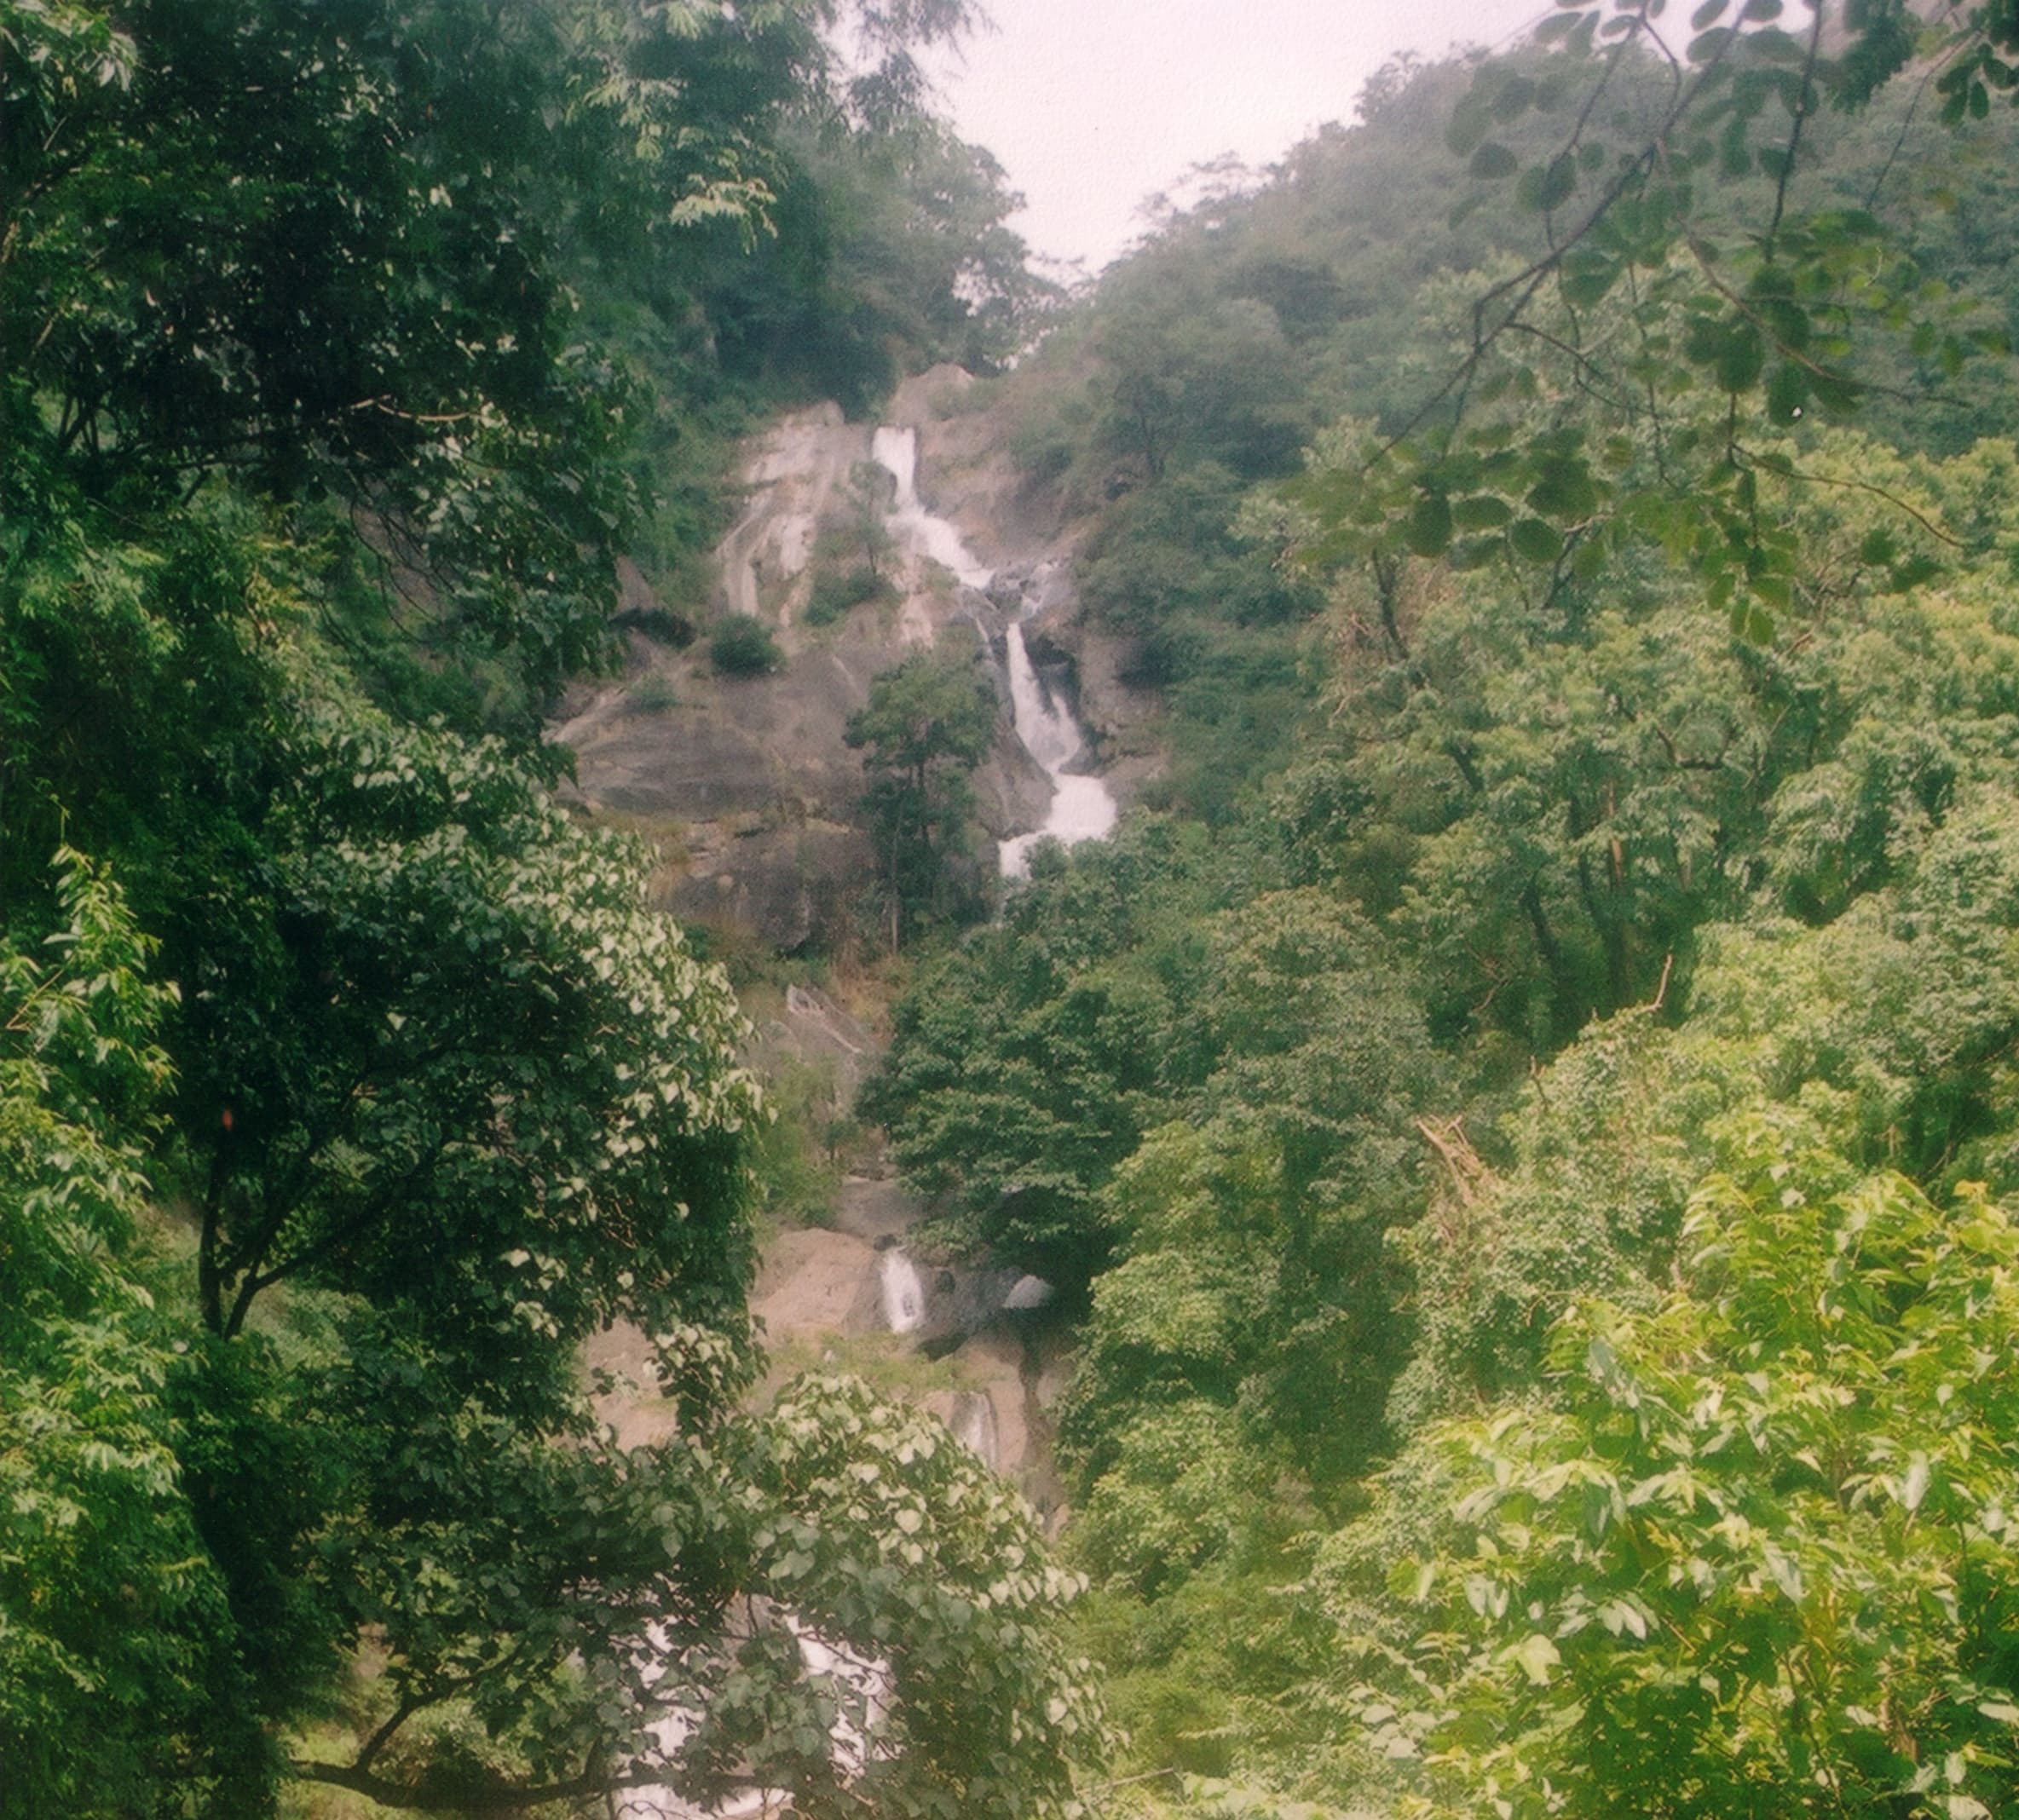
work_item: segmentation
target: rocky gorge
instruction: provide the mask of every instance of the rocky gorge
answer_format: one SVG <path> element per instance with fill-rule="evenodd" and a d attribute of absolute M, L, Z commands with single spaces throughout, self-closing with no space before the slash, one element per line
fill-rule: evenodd
<path fill-rule="evenodd" d="M 1136 749 L 1155 704 L 1119 681 L 1120 654 L 1079 624 L 1070 577 L 1080 527 L 1019 477 L 968 374 L 941 366 L 906 383 L 874 424 L 847 422 L 834 404 L 783 417 L 754 441 L 743 473 L 746 508 L 718 550 L 712 614 L 755 619 L 776 641 L 781 660 L 765 675 L 723 675 L 700 640 L 679 649 L 633 630 L 625 672 L 574 696 L 551 736 L 576 754 L 576 792 L 589 813 L 637 830 L 658 847 L 657 901 L 678 918 L 786 954 L 832 945 L 872 883 L 872 855 L 857 813 L 862 771 L 842 735 L 876 677 L 925 647 L 969 650 L 1001 703 L 993 746 L 974 780 L 978 815 L 1006 878 L 1018 875 L 1036 839 L 1102 835 L 1148 766 Z M 787 1225 L 769 1235 L 752 1301 L 772 1360 L 771 1384 L 810 1367 L 850 1369 L 929 1411 L 1021 1492 L 1051 1527 L 1064 1518 L 1064 1491 L 1052 1463 L 1049 1412 L 1066 1379 L 1064 1336 L 1047 1318 L 1049 1287 L 1018 1273 L 914 1250 L 909 1235 L 929 1210 L 890 1178 L 874 1149 L 857 1160 L 818 1224 Z M 815 1070 L 842 1116 L 880 1052 L 875 1034 L 830 994 L 799 982 L 759 1019 L 754 1064 Z M 810 611 L 818 576 L 866 546 L 878 553 L 889 587 L 828 624 Z M 660 1438 L 672 1420 L 647 1393 L 632 1387 L 605 1399 L 603 1410 L 627 1442 Z M 635 1387 L 650 1379 L 643 1337 L 618 1329 L 592 1347 L 590 1362 Z M 664 620 L 663 607 L 634 572 L 625 581 L 632 625 Z"/>

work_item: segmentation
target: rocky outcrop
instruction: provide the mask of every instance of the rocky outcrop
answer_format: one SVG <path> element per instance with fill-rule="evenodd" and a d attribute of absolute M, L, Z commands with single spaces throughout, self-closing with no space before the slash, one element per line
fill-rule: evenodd
<path fill-rule="evenodd" d="M 775 1362 L 774 1383 L 809 1364 L 862 1367 L 877 1355 L 886 1362 L 874 1375 L 932 1414 L 1021 1492 L 1049 1526 L 1063 1521 L 1065 1495 L 1053 1465 L 1052 1413 L 1067 1380 L 1066 1336 L 1036 1309 L 1016 1306 L 1017 1273 L 977 1269 L 900 1250 L 923 1208 L 902 1187 L 877 1177 L 855 1177 L 844 1184 L 828 1228 L 787 1228 L 768 1239 L 749 1305 Z M 653 1396 L 652 1348 L 635 1328 L 620 1324 L 591 1342 L 586 1362 L 613 1385 L 597 1398 L 597 1411 L 626 1446 L 661 1442 L 678 1431 L 672 1407 Z M 904 1255 L 920 1293 L 917 1326 L 893 1333 L 887 1285 L 889 1263 Z"/>
<path fill-rule="evenodd" d="M 1028 487 L 1007 451 L 1007 429 L 994 412 L 972 409 L 973 381 L 958 368 L 942 366 L 908 382 L 890 404 L 885 421 L 916 430 L 918 487 L 1000 580 L 984 594 L 964 585 L 939 562 L 903 548 L 881 556 L 895 594 L 855 607 L 824 625 L 808 617 L 816 580 L 863 562 L 865 498 L 889 479 L 871 465 L 873 426 L 846 423 L 833 404 L 782 418 L 753 445 L 745 471 L 747 508 L 719 548 L 715 594 L 707 602 L 661 602 L 634 569 L 621 578 L 629 660 L 622 677 L 578 691 L 551 735 L 575 752 L 577 787 L 584 804 L 649 837 L 660 846 L 659 903 L 686 921 L 735 926 L 787 953 L 833 942 L 861 905 L 874 861 L 858 821 L 862 772 L 843 734 L 877 676 L 921 646 L 955 643 L 991 677 L 1007 706 L 993 752 L 973 781 L 979 822 L 997 841 L 1041 826 L 1052 789 L 1010 728 L 1002 645 L 1027 582 L 1042 586 L 1042 605 L 1030 632 L 1072 682 L 1095 762 L 1128 780 L 1143 772 L 1141 730 L 1154 706 L 1120 682 L 1118 654 L 1077 625 L 1070 582 L 1075 532 L 1045 492 Z M 702 635 L 679 648 L 668 641 L 733 613 L 749 613 L 770 629 L 783 659 L 771 674 L 740 678 L 718 673 Z"/>
<path fill-rule="evenodd" d="M 978 1270 L 904 1251 L 905 1237 L 923 1211 L 915 1199 L 886 1179 L 857 1176 L 843 1184 L 829 1227 L 787 1229 L 766 1242 L 750 1305 L 774 1360 L 773 1385 L 808 1366 L 867 1369 L 884 1387 L 926 1408 L 1021 1492 L 1048 1524 L 1063 1520 L 1065 1496 L 1053 1463 L 1051 1411 L 1064 1385 L 1065 1336 L 1041 1316 L 1006 1306 L 1017 1273 Z M 622 1329 L 597 1341 L 591 1362 L 627 1374 L 632 1386 L 603 1403 L 603 1414 L 626 1440 L 660 1439 L 670 1431 L 671 1416 L 636 1386 L 650 1382 L 649 1350 L 634 1333 Z M 905 1267 L 907 1330 L 894 1333 L 891 1266 L 900 1260 Z"/>

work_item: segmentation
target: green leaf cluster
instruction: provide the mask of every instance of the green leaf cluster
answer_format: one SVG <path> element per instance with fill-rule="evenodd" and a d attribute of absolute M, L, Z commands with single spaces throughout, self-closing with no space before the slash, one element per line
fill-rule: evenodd
<path fill-rule="evenodd" d="M 972 911 L 976 894 L 972 874 L 962 869 L 971 838 L 972 796 L 967 780 L 995 742 L 1000 711 L 993 688 L 972 653 L 936 648 L 915 654 L 872 681 L 866 704 L 846 723 L 845 742 L 862 752 L 867 785 L 862 801 L 877 857 L 891 947 L 923 926 Z"/>
<path fill-rule="evenodd" d="M 1434 1478 L 1462 1489 L 1416 1558 L 1376 1563 L 1366 1552 L 1374 1523 L 1330 1544 L 1324 1570 L 1344 1592 L 1384 1569 L 1417 1637 L 1402 1646 L 1366 1639 L 1361 1717 L 1416 1789 L 1399 1811 L 1473 1812 L 1476 1800 L 1515 1814 L 1669 1811 L 1991 1814 L 2012 1798 L 2011 1581 L 2004 1535 L 2012 1489 L 2003 1341 L 2014 1244 L 2010 1218 L 1971 1183 L 1944 1209 L 1895 1174 L 1860 1177 L 1793 1149 L 1784 1132 L 1761 1123 L 1738 1141 L 1739 1172 L 1708 1177 L 1692 1195 L 1684 1286 L 1645 1312 L 1583 1304 L 1552 1335 L 1549 1401 L 1428 1429 L 1411 1449 L 1437 1459 Z"/>

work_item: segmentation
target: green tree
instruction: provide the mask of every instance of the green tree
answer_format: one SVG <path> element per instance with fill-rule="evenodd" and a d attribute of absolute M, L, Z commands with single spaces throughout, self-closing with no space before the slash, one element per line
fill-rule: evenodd
<path fill-rule="evenodd" d="M 384 1683 L 355 1724 L 361 1748 L 350 1761 L 302 1760 L 295 1773 L 399 1808 L 482 1812 L 665 1789 L 681 1801 L 713 1807 L 756 1786 L 791 1790 L 794 1807 L 812 1814 L 974 1812 L 1009 1820 L 1064 1814 L 1078 1772 L 1099 1755 L 1104 1726 L 1084 1667 L 1065 1656 L 1057 1616 L 1077 1587 L 1047 1563 L 1027 1511 L 933 1421 L 879 1402 L 854 1379 L 806 1379 L 787 1386 L 764 1416 L 738 1416 L 664 1446 L 620 1454 L 588 1435 L 556 1446 L 499 1427 L 488 1437 L 428 1378 L 405 1385 L 406 1413 L 420 1418 L 403 1463 L 419 1483 L 335 1531 L 330 1567 L 365 1610 L 382 1610 L 395 1653 Z M 802 1638 L 827 1651 L 810 1668 Z"/>
<path fill-rule="evenodd" d="M 747 613 L 730 613 L 717 623 L 709 637 L 710 659 L 720 672 L 730 677 L 746 678 L 766 674 L 781 667 L 784 659 L 782 650 L 763 621 Z"/>
<path fill-rule="evenodd" d="M 185 974 L 180 1112 L 193 1230 L 152 1211 L 138 1143 L 157 1132 L 169 1064 L 152 1036 L 175 995 L 140 978 L 150 947 L 95 873 L 67 857 L 52 964 L 5 953 L 6 1065 L 0 1080 L 0 1241 L 17 1293 L 0 1322 L 0 1420 L 9 1503 L 0 1532 L 0 1738 L 9 1745 L 8 1802 L 108 1814 L 171 1802 L 210 1814 L 268 1812 L 284 1775 L 426 1811 L 482 1812 L 665 1785 L 712 1800 L 759 1775 L 814 1811 L 854 1811 L 864 1793 L 834 1756 L 836 1689 L 809 1673 L 782 1621 L 749 1628 L 751 1600 L 768 1601 L 893 1677 L 863 1769 L 893 1812 L 1055 1813 L 1101 1728 L 1054 1621 L 1072 1587 L 1041 1564 L 1028 1521 L 942 1433 L 844 1388 L 809 1389 L 759 1420 L 732 1413 L 747 1358 L 740 1137 L 758 1102 L 732 1060 L 741 1028 L 725 988 L 643 905 L 643 855 L 568 824 L 499 750 L 325 708 L 295 739 L 291 784 L 259 867 L 216 880 Z M 615 1316 L 659 1336 L 661 1383 L 683 1412 L 678 1443 L 624 1453 L 588 1412 L 574 1344 Z M 343 1662 L 368 1633 L 375 1663 L 309 1751 L 291 1730 L 349 1682 Z"/>
<path fill-rule="evenodd" d="M 1843 419 L 1872 399 L 1907 400 L 1960 372 L 1971 351 L 2005 347 L 2003 323 L 1921 268 L 1909 233 L 1886 218 L 1882 192 L 1902 173 L 1934 189 L 1945 175 L 1886 163 L 1866 196 L 1845 195 L 1811 154 L 1830 110 L 1864 107 L 1924 55 L 1942 61 L 1938 86 L 1952 123 L 1987 116 L 1992 91 L 2011 89 L 2016 27 L 2002 7 L 1925 23 L 1905 5 L 1854 6 L 1839 27 L 1825 0 L 1809 0 L 1794 32 L 1781 28 L 1778 0 L 1733 10 L 1710 0 L 1679 37 L 1659 5 L 1600 0 L 1560 9 L 1537 34 L 1554 53 L 1485 62 L 1452 118 L 1449 141 L 1489 196 L 1507 195 L 1538 219 L 1547 244 L 1477 287 L 1440 377 L 1400 431 L 1367 441 L 1341 487 L 1312 496 L 1343 544 L 1438 555 L 1474 532 L 1503 533 L 1517 562 L 1555 566 L 1649 537 L 1689 561 L 1708 597 L 1746 636 L 1768 640 L 1801 575 L 1797 541 L 1760 505 L 1765 480 L 1803 475 L 1798 452 L 1774 446 L 1779 435 L 1811 418 Z M 1537 112 L 1566 123 L 1539 157 L 1494 135 Z"/>
<path fill-rule="evenodd" d="M 1422 1203 L 1422 1145 L 1412 1121 L 1432 1104 L 1439 1074 L 1405 975 L 1374 930 L 1322 893 L 1266 893 L 1203 925 L 1207 961 L 1200 991 L 1184 1012 L 1205 1025 L 1209 1045 L 1200 1078 L 1174 1097 L 1183 1118 L 1148 1132 L 1104 1185 L 1097 1203 L 1102 1228 L 1116 1235 L 1118 1261 L 1095 1281 L 1081 1358 L 1059 1418 L 1061 1454 L 1080 1475 L 1090 1512 L 1149 1498 L 1131 1438 L 1139 1424 L 1193 1405 L 1232 1414 L 1249 1449 L 1324 1489 L 1336 1486 L 1380 1447 L 1388 1385 L 1403 1357 L 1402 1287 L 1383 1257 L 1387 1230 L 1412 1221 Z M 1165 1558 L 1157 1577 L 1181 1575 L 1191 1550 Z"/>
<path fill-rule="evenodd" d="M 1160 481 L 1174 461 L 1216 459 L 1249 479 L 1278 471 L 1293 459 L 1310 425 L 1304 417 L 1280 325 L 1272 309 L 1253 298 L 1219 299 L 1145 285 L 1136 298 L 1122 300 L 1098 343 L 1110 376 L 1104 434 L 1115 455 L 1133 464 L 1143 480 Z"/>
<path fill-rule="evenodd" d="M 855 131 L 845 129 L 856 110 L 840 95 L 831 108 L 803 111 L 781 138 L 785 164 L 776 177 L 771 213 L 778 231 L 740 260 L 715 262 L 701 276 L 700 292 L 723 366 L 732 374 L 838 400 L 852 418 L 868 414 L 900 377 L 900 368 L 955 359 L 975 371 L 992 371 L 1022 346 L 1052 293 L 1026 269 L 1023 243 L 1004 223 L 1018 203 L 993 158 L 921 112 L 915 90 L 896 110 L 874 107 Z"/>
<path fill-rule="evenodd" d="M 1907 1815 L 1984 1820 L 2012 1800 L 2015 1584 L 2004 1536 L 2015 1492 L 2009 1327 L 2019 1244 L 2008 1214 L 1970 1184 L 1943 1209 L 1895 1175 L 1859 1178 L 1837 1158 L 1803 1153 L 1765 1121 L 1750 1132 L 1739 1173 L 1707 1179 L 1692 1199 L 1687 1285 L 1646 1313 L 1583 1305 L 1554 1337 L 1552 1398 L 1430 1429 L 1399 1466 L 1387 1497 L 1410 1502 L 1426 1487 L 1456 1490 L 1457 1504 L 1422 1512 L 1430 1545 L 1413 1558 L 1375 1560 L 1378 1521 L 1336 1544 L 1329 1569 L 1343 1589 L 1385 1574 L 1422 1646 L 1369 1650 L 1359 1716 L 1414 1789 L 1402 1811 L 1658 1815 Z"/>
<path fill-rule="evenodd" d="M 159 1034 L 174 994 L 146 978 L 152 948 L 102 869 L 67 851 L 58 856 L 55 916 L 37 953 L 0 946 L 0 1263 L 9 1289 L 0 1322 L 0 1755 L 8 1767 L 0 1807 L 11 1813 L 146 1811 L 167 1786 L 215 1790 L 221 1809 L 257 1803 L 267 1776 L 257 1699 L 234 1659 L 226 1586 L 202 1545 L 178 1457 L 182 1438 L 164 1391 L 176 1362 L 168 1331 L 133 1264 L 153 1189 L 143 1146 L 160 1127 L 160 1099 L 170 1071 Z"/>
<path fill-rule="evenodd" d="M 266 832 L 267 860 L 254 879 L 214 885 L 182 956 L 191 1057 L 179 1089 L 182 1121 L 206 1151 L 199 1293 L 205 1322 L 222 1337 L 242 1333 L 258 1296 L 297 1278 L 406 1305 L 436 1337 L 453 1322 L 493 1374 L 525 1352 L 566 1368 L 551 1342 L 585 1336 L 627 1305 L 655 1332 L 692 1322 L 734 1326 L 748 1252 L 739 1217 L 738 1132 L 757 1112 L 756 1088 L 731 1063 L 741 1025 L 722 977 L 689 958 L 676 929 L 643 904 L 643 856 L 618 838 L 580 830 L 506 758 L 501 747 L 313 710 L 286 749 L 290 780 Z"/>
<path fill-rule="evenodd" d="M 925 921 L 956 910 L 961 896 L 949 869 L 964 855 L 972 800 L 966 780 L 987 754 L 995 737 L 999 710 L 992 690 L 972 659 L 950 651 L 918 654 L 873 681 L 866 706 L 850 718 L 845 736 L 850 748 L 862 751 L 868 786 L 865 801 L 882 878 L 891 946 Z"/>
<path fill-rule="evenodd" d="M 963 1247 L 993 1249 L 1076 1293 L 1111 1259 L 1114 1233 L 1097 1205 L 1100 1188 L 1151 1128 L 1174 1114 L 1180 1090 L 1197 1084 L 1205 1067 L 1197 1022 L 1183 1015 L 1203 968 L 1194 921 L 1221 902 L 1248 895 L 1260 857 L 1235 838 L 1213 844 L 1198 827 L 1154 818 L 1130 821 L 1110 841 L 1083 844 L 1051 861 L 1041 855 L 1030 879 L 1009 896 L 1000 922 L 971 933 L 956 950 L 928 956 L 894 1012 L 892 1043 L 862 1102 L 865 1114 L 885 1123 L 907 1178 L 923 1193 L 949 1199 L 950 1233 Z"/>
<path fill-rule="evenodd" d="M 770 1595 L 824 1636 L 887 1667 L 889 1711 L 858 1783 L 835 1790 L 811 1812 L 859 1814 L 865 1801 L 898 1814 L 1058 1817 L 1076 1811 L 1075 1774 L 1098 1761 L 1105 1744 L 1105 1720 L 1087 1662 L 1069 1656 L 1056 1616 L 1082 1588 L 1077 1578 L 1049 1562 L 1029 1506 L 931 1419 L 878 1402 L 856 1380 L 815 1377 L 798 1383 L 727 1452 L 755 1523 L 753 1539 Z"/>
<path fill-rule="evenodd" d="M 1981 1176 L 2002 1195 L 2016 1185 L 2001 1051 L 2019 1023 L 2004 932 L 2013 920 L 2005 791 L 1969 793 L 1918 840 L 1901 878 L 1817 929 L 1767 913 L 1700 930 L 1684 1018 L 1650 1005 L 1590 1026 L 1545 1069 L 1497 1134 L 1498 1164 L 1452 1181 L 1428 1219 L 1394 1241 L 1413 1271 L 1416 1354 L 1398 1383 L 1391 1411 L 1400 1427 L 1516 1392 L 1538 1373 L 1551 1322 L 1580 1296 L 1601 1296 L 1623 1307 L 1648 1306 L 1680 1264 L 1679 1235 L 1691 1189 L 1707 1172 L 1739 1166 L 1730 1133 L 1763 1116 L 1801 1125 L 1815 1149 L 1837 1151 L 1859 1168 L 1900 1167 L 1931 1184 Z"/>
<path fill-rule="evenodd" d="M 542 9 L 493 16 L 469 6 L 296 9 L 159 2 L 127 9 L 9 8 L 6 30 L 35 45 L 57 20 L 70 34 L 55 55 L 9 57 L 9 118 L 48 120 L 48 132 L 11 135 L 1 354 L 12 482 L 33 499 L 62 480 L 131 513 L 184 497 L 205 474 L 229 474 L 276 498 L 333 496 L 375 521 L 407 565 L 426 578 L 443 615 L 475 644 L 509 651 L 539 689 L 601 649 L 609 558 L 634 515 L 628 477 L 609 458 L 626 413 L 618 376 L 573 340 L 571 302 L 555 268 L 552 178 L 580 157 L 615 154 L 626 106 L 666 107 L 668 96 L 625 88 L 591 30 L 572 41 L 559 15 Z M 664 161 L 650 175 L 697 206 L 748 207 L 755 199 L 717 167 L 720 141 L 696 135 L 684 175 Z"/>

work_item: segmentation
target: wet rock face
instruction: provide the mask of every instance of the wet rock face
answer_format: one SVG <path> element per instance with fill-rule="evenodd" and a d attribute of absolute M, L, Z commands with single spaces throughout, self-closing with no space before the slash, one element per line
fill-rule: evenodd
<path fill-rule="evenodd" d="M 885 495 L 882 523 L 891 541 L 875 559 L 892 591 L 815 625 L 814 585 L 864 561 L 864 500 L 891 481 L 874 463 L 875 430 L 827 406 L 783 418 L 753 445 L 746 469 L 747 510 L 718 550 L 718 583 L 709 601 L 660 601 L 633 568 L 621 577 L 629 662 L 622 679 L 578 691 L 551 737 L 574 748 L 580 799 L 657 842 L 663 859 L 655 901 L 680 919 L 736 928 L 787 953 L 839 936 L 874 878 L 874 854 L 858 825 L 862 769 L 843 734 L 875 677 L 920 647 L 960 640 L 995 685 L 1005 706 L 994 751 L 972 780 L 978 821 L 998 843 L 1044 823 L 1053 786 L 1014 734 L 1004 636 L 1030 602 L 1030 636 L 1047 651 L 1047 676 L 1087 722 L 1089 756 L 1110 757 L 1103 717 L 1119 702 L 1101 658 L 1073 628 L 1070 527 L 1024 487 L 992 414 L 959 408 L 969 377 L 948 366 L 908 382 L 888 407 L 883 453 L 898 451 L 915 484 L 909 509 Z M 708 625 L 731 613 L 755 617 L 776 641 L 782 660 L 770 673 L 738 678 L 718 673 L 709 656 Z"/>
<path fill-rule="evenodd" d="M 767 1247 L 750 1307 L 770 1339 L 857 1335 L 880 1331 L 884 1323 L 877 1255 L 869 1243 L 853 1234 L 808 1228 L 781 1232 Z"/>
<path fill-rule="evenodd" d="M 769 1241 L 752 1304 L 772 1348 L 860 1358 L 863 1347 L 932 1362 L 918 1369 L 923 1382 L 909 1394 L 1024 1494 L 1049 1523 L 1063 1511 L 1064 1494 L 1053 1463 L 1051 1410 L 1064 1386 L 1064 1331 L 1047 1316 L 1048 1287 L 1012 1270 L 972 1267 L 908 1248 L 909 1230 L 925 1212 L 920 1202 L 892 1181 L 857 1176 L 844 1184 L 834 1212 L 834 1230 L 787 1230 Z"/>
<path fill-rule="evenodd" d="M 718 831 L 705 826 L 690 835 L 687 867 L 653 896 L 653 907 L 665 910 L 683 922 L 712 924 L 753 933 L 786 954 L 826 944 L 852 913 L 851 888 L 871 875 L 874 855 L 860 829 L 819 821 L 794 827 L 730 831 L 719 840 L 708 838 Z"/>

